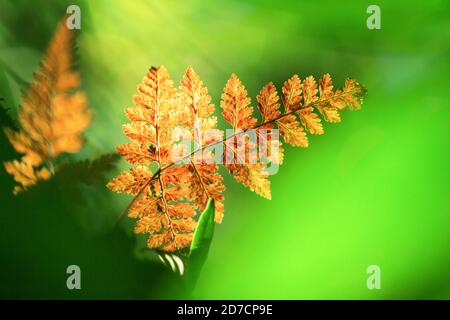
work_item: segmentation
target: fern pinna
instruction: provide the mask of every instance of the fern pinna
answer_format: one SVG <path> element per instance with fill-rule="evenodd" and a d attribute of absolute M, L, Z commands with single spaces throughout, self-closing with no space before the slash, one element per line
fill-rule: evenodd
<path fill-rule="evenodd" d="M 326 74 L 317 82 L 311 75 L 302 81 L 298 75 L 294 75 L 283 84 L 281 95 L 281 101 L 274 85 L 270 83 L 263 87 L 257 97 L 258 109 L 261 115 L 261 123 L 254 117 L 250 99 L 244 86 L 234 73 L 225 85 L 220 104 L 224 118 L 233 128 L 232 133 L 225 136 L 217 127 L 217 118 L 213 116 L 214 108 L 206 87 L 191 67 L 187 69 L 179 87 L 175 89 L 165 67 L 151 67 L 134 97 L 134 107 L 125 110 L 130 123 L 123 126 L 123 132 L 133 141 L 118 147 L 118 151 L 132 166 L 106 185 L 115 192 L 129 194 L 134 197 L 127 210 L 129 216 L 138 220 L 134 232 L 149 234 L 148 248 L 174 253 L 190 245 L 196 226 L 196 214 L 204 208 L 209 197 L 215 200 L 215 221 L 221 223 L 223 215 L 223 193 L 225 189 L 222 177 L 218 172 L 218 162 L 222 163 L 237 180 L 256 193 L 266 198 L 271 199 L 268 163 L 282 164 L 284 151 L 278 133 L 288 145 L 308 147 L 307 132 L 314 134 L 324 134 L 321 119 L 316 111 L 328 122 L 341 122 L 339 112 L 346 108 L 359 109 L 366 90 L 354 80 L 346 80 L 343 89 L 334 90 L 330 75 Z M 190 139 L 194 144 L 193 150 L 186 150 L 186 145 L 179 142 L 183 139 Z"/>

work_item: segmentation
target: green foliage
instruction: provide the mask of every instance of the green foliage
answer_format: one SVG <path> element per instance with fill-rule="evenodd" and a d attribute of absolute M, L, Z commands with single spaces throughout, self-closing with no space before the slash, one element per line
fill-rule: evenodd
<path fill-rule="evenodd" d="M 212 238 L 214 234 L 214 199 L 210 199 L 207 204 L 206 208 L 201 214 L 199 218 L 197 227 L 191 244 L 190 251 L 190 256 L 191 258 L 196 256 L 205 254 L 207 255 Z"/>
<path fill-rule="evenodd" d="M 108 202 L 108 191 L 104 186 L 108 172 L 116 166 L 118 158 L 116 154 L 108 154 L 93 160 L 87 160 L 64 164 L 51 180 L 41 182 L 27 191 L 14 197 L 9 190 L 2 192 L 0 219 L 0 259 L 1 263 L 0 282 L 0 298 L 56 298 L 60 299 L 99 298 L 151 298 L 160 297 L 157 292 L 152 291 L 152 286 L 164 286 L 182 291 L 178 277 L 158 263 L 133 259 L 132 253 L 135 243 L 134 237 L 127 236 L 122 228 L 111 229 L 114 221 L 106 218 L 115 216 L 116 212 L 107 212 L 111 207 Z M 80 266 L 82 273 L 82 290 L 68 290 L 65 285 L 67 277 L 66 268 L 73 264 Z"/>
<path fill-rule="evenodd" d="M 189 287 L 194 288 L 202 268 L 207 258 L 214 232 L 215 227 L 214 218 L 214 200 L 210 199 L 205 209 L 201 214 L 199 218 L 197 227 L 194 234 L 193 240 L 190 247 L 190 252 L 186 275 Z"/>
<path fill-rule="evenodd" d="M 205 264 L 207 258 L 214 233 L 215 225 L 214 218 L 215 214 L 214 203 L 214 199 L 209 199 L 204 211 L 200 214 L 191 245 L 188 252 L 184 255 L 167 253 L 161 251 L 157 253 L 160 260 L 168 269 L 172 270 L 175 274 L 179 274 L 184 282 L 188 291 L 194 289 L 204 264 Z M 146 257 L 152 259 L 154 255 L 149 254 L 149 249 L 142 246 L 140 250 L 147 253 Z"/>

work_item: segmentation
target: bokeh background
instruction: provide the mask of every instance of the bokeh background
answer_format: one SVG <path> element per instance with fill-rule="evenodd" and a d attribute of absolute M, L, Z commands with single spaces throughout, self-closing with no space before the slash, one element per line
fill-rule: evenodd
<path fill-rule="evenodd" d="M 202 78 L 218 107 L 223 86 L 232 72 L 237 73 L 254 99 L 260 88 L 271 80 L 279 87 L 292 74 L 320 76 L 329 71 L 338 87 L 349 76 L 366 85 L 370 92 L 361 111 L 345 113 L 341 124 L 325 124 L 326 135 L 310 137 L 310 147 L 306 149 L 286 147 L 285 163 L 271 179 L 273 200 L 268 201 L 247 190 L 226 174 L 226 211 L 222 225 L 217 226 L 210 253 L 195 289 L 186 287 L 182 279 L 166 268 L 140 246 L 141 239 L 131 234 L 132 221 L 125 219 L 114 227 L 115 220 L 130 199 L 107 190 L 103 184 L 126 167 L 125 161 L 111 161 L 94 168 L 99 177 L 92 179 L 92 165 L 77 163 L 85 178 L 68 166 L 61 175 L 15 198 L 11 194 L 11 179 L 1 170 L 0 298 L 160 298 L 367 299 L 450 299 L 449 121 L 450 5 L 446 0 L 410 1 L 205 1 L 151 1 L 56 1 L 0 0 L 0 96 L 14 119 L 20 102 L 20 92 L 26 88 L 59 21 L 70 3 L 81 7 L 81 29 L 78 39 L 78 69 L 95 119 L 86 134 L 86 146 L 70 160 L 95 159 L 114 150 L 115 146 L 126 141 L 120 127 L 126 120 L 122 110 L 131 104 L 136 87 L 150 66 L 165 64 L 177 84 L 188 65 L 192 65 Z M 66 266 L 78 264 L 82 271 L 82 290 L 69 291 L 66 287 Z M 368 30 L 366 9 L 371 3 L 381 6 L 381 30 Z M 367 267 L 374 264 L 381 267 L 381 290 L 367 290 Z M 3 138 L 1 148 L 2 160 L 11 159 L 10 147 Z"/>

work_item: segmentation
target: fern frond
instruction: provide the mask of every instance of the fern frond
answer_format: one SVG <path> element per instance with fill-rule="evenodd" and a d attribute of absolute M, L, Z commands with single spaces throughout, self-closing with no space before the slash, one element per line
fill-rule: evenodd
<path fill-rule="evenodd" d="M 263 163 L 254 164 L 250 163 L 245 159 L 256 158 L 255 149 L 251 144 L 251 139 L 245 131 L 256 126 L 257 119 L 253 117 L 253 107 L 250 106 L 251 102 L 251 98 L 247 96 L 247 90 L 235 74 L 232 74 L 223 91 L 221 105 L 225 120 L 232 125 L 234 130 L 241 133 L 226 139 L 224 143 L 226 150 L 225 166 L 235 179 L 258 194 L 269 199 L 271 198 L 270 189 L 270 182 L 268 179 L 268 175 L 265 171 L 267 165 Z M 278 116 L 278 106 L 277 102 L 278 98 L 273 95 L 270 84 L 261 93 L 259 97 L 260 102 L 259 107 L 264 117 L 270 118 L 269 122 Z M 270 129 L 270 126 L 265 126 L 258 129 Z"/>
<path fill-rule="evenodd" d="M 55 158 L 63 153 L 77 153 L 83 145 L 82 133 L 90 124 L 91 116 L 87 109 L 87 103 L 85 95 L 79 91 L 73 92 L 79 85 L 80 81 L 78 73 L 72 70 L 72 31 L 68 29 L 63 21 L 58 26 L 55 34 L 42 60 L 40 69 L 35 73 L 34 78 L 27 91 L 23 94 L 19 114 L 19 121 L 22 129 L 18 131 L 6 130 L 7 137 L 17 152 L 23 155 L 20 161 L 5 162 L 5 166 L 8 171 L 20 185 L 15 190 L 23 190 L 37 183 L 37 181 L 49 179 L 54 172 L 54 166 Z"/>
<path fill-rule="evenodd" d="M 188 67 L 182 80 L 179 90 L 179 97 L 181 102 L 187 110 L 187 118 L 185 122 L 190 130 L 191 141 L 194 141 L 196 148 L 202 147 L 208 144 L 211 140 L 215 141 L 217 137 L 222 140 L 223 133 L 217 129 L 217 118 L 212 116 L 214 112 L 214 105 L 210 104 L 211 98 L 208 94 L 208 90 L 192 68 Z M 197 210 L 202 212 L 206 206 L 209 198 L 215 199 L 215 221 L 219 223 L 223 220 L 223 192 L 225 189 L 222 176 L 218 172 L 218 165 L 209 161 L 213 156 L 209 150 L 204 150 L 199 154 L 193 154 L 189 160 L 190 168 L 193 178 L 190 185 L 191 189 L 190 198 L 195 205 Z"/>
<path fill-rule="evenodd" d="M 225 137 L 217 127 L 217 119 L 213 116 L 214 108 L 206 87 L 191 67 L 187 69 L 176 94 L 164 67 L 151 68 L 134 99 L 135 106 L 125 110 L 131 123 L 124 126 L 124 132 L 133 142 L 118 147 L 119 152 L 135 167 L 123 173 L 107 185 L 114 191 L 135 196 L 127 209 L 130 217 L 138 219 L 134 232 L 150 234 L 148 244 L 150 248 L 171 252 L 179 250 L 189 245 L 197 223 L 196 214 L 205 207 L 208 198 L 216 199 L 215 222 L 221 222 L 223 210 L 223 179 L 219 173 L 214 148 L 223 145 L 224 151 L 219 158 L 236 180 L 256 193 L 266 198 L 271 199 L 268 163 L 282 164 L 284 155 L 277 129 L 288 145 L 308 147 L 307 132 L 320 135 L 324 132 L 319 113 L 327 122 L 340 122 L 339 112 L 347 107 L 352 110 L 359 109 L 366 90 L 354 80 L 347 80 L 343 89 L 333 90 L 332 78 L 326 73 L 318 83 L 311 75 L 302 81 L 298 75 L 294 75 L 283 84 L 281 100 L 285 110 L 281 108 L 279 95 L 272 82 L 264 86 L 257 96 L 258 110 L 263 120 L 259 123 L 253 115 L 253 108 L 245 87 L 236 75 L 232 74 L 224 88 L 220 104 L 224 118 L 234 129 L 233 133 Z M 194 141 L 194 151 L 184 152 L 177 136 L 183 136 Z M 171 152 L 180 156 L 175 161 L 169 158 Z M 156 163 L 157 169 L 153 174 L 148 167 Z"/>
<path fill-rule="evenodd" d="M 189 244 L 195 225 L 193 218 L 195 211 L 190 203 L 185 200 L 190 196 L 188 186 L 193 176 L 188 165 L 184 165 L 169 169 L 163 172 L 159 169 L 171 163 L 171 154 L 175 127 L 183 121 L 183 106 L 179 103 L 175 103 L 177 93 L 167 71 L 164 67 L 156 68 L 152 67 L 145 76 L 134 98 L 134 107 L 126 109 L 126 114 L 131 122 L 123 126 L 123 132 L 133 142 L 117 147 L 119 153 L 125 157 L 129 163 L 136 166 L 118 176 L 107 185 L 112 191 L 130 194 L 140 198 L 131 205 L 129 216 L 138 219 L 135 229 L 135 233 L 144 233 L 149 234 L 148 247 L 169 252 L 179 250 Z M 152 174 L 149 167 L 153 163 L 159 170 Z M 184 206 L 180 208 L 180 201 L 185 201 Z"/>

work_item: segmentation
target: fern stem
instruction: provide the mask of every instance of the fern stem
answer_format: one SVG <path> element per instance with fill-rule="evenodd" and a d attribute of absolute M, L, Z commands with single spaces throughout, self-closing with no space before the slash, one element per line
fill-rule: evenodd
<path fill-rule="evenodd" d="M 163 185 L 162 183 L 161 174 L 158 174 L 158 180 L 160 185 L 161 191 L 161 196 L 164 206 L 164 214 L 166 218 L 168 226 L 169 231 L 171 235 L 173 243 L 174 243 L 175 251 L 177 251 L 178 253 L 179 249 L 178 246 L 176 242 L 176 238 L 175 233 L 173 229 L 172 222 L 168 213 L 168 206 L 167 202 L 165 198 Z"/>
<path fill-rule="evenodd" d="M 144 185 L 133 198 L 126 208 L 122 211 L 116 220 L 116 225 L 122 218 L 131 208 L 136 201 L 142 193 L 156 177 L 156 176 L 160 174 L 161 170 L 162 169 L 158 169 L 152 176 Z"/>

